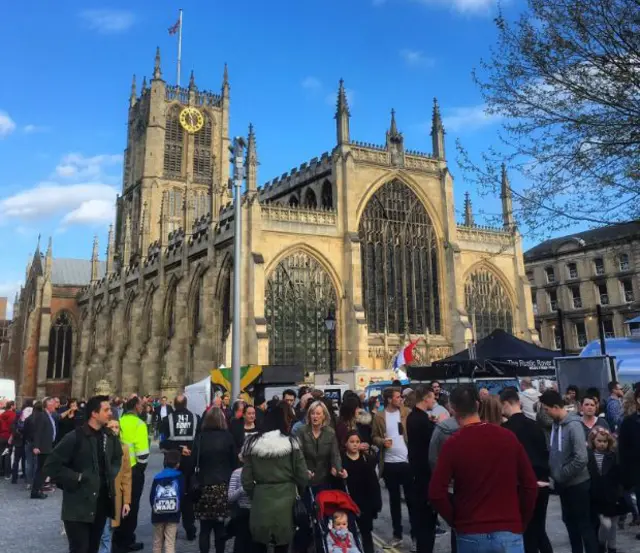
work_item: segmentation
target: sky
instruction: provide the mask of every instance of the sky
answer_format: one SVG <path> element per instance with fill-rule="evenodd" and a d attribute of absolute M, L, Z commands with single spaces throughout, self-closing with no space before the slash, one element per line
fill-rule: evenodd
<path fill-rule="evenodd" d="M 262 184 L 335 146 L 335 99 L 339 79 L 344 78 L 351 106 L 351 139 L 382 144 L 393 107 L 406 148 L 431 152 L 430 128 L 433 97 L 438 98 L 444 118 L 449 164 L 455 179 L 456 212 L 461 220 L 465 191 L 470 191 L 478 223 L 483 221 L 480 212 L 496 214 L 500 205 L 497 199 L 483 197 L 466 184 L 456 162 L 455 142 L 458 138 L 475 156 L 495 143 L 500 121 L 484 115 L 482 99 L 470 75 L 495 42 L 496 0 L 246 0 L 240 4 L 213 0 L 150 1 L 34 0 L 4 6 L 5 27 L 0 35 L 0 67 L 5 85 L 0 88 L 0 292 L 12 300 L 23 279 L 40 234 L 42 250 L 52 236 L 54 257 L 90 258 L 94 234 L 99 238 L 101 258 L 105 257 L 107 228 L 114 219 L 114 200 L 121 187 L 122 156 L 126 143 L 127 109 L 132 76 L 151 78 L 156 45 L 161 49 L 163 78 L 172 85 L 176 82 L 177 39 L 167 32 L 183 8 L 182 85 L 193 69 L 198 88 L 220 92 L 224 62 L 228 63 L 231 92 L 231 135 L 246 135 L 249 122 L 255 126 L 260 164 L 258 181 Z M 515 17 L 525 0 L 502 0 L 505 16 Z"/>

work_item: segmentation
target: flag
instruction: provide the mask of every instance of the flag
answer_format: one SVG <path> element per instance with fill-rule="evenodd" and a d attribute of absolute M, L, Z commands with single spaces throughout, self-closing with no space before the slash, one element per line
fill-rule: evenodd
<path fill-rule="evenodd" d="M 399 369 L 403 366 L 408 364 L 412 362 L 414 358 L 413 351 L 419 339 L 416 339 L 397 353 L 394 359 L 393 364 L 393 369 L 397 371 Z"/>
<path fill-rule="evenodd" d="M 174 35 L 175 34 L 179 31 L 180 25 L 180 19 L 178 19 L 178 20 L 175 24 L 168 28 L 168 32 L 170 35 Z"/>

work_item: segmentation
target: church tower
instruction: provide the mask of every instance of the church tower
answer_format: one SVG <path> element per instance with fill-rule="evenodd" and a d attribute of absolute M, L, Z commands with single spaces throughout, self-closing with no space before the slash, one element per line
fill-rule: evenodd
<path fill-rule="evenodd" d="M 127 144 L 124 154 L 124 164 L 122 192 L 117 201 L 115 244 L 120 264 L 124 262 L 124 252 L 129 251 L 131 262 L 144 257 L 150 244 L 159 239 L 166 244 L 167 236 L 161 237 L 161 231 L 169 233 L 181 227 L 188 236 L 194 221 L 213 210 L 212 219 L 217 218 L 220 207 L 228 201 L 226 187 L 229 176 L 227 153 L 229 142 L 229 85 L 226 65 L 220 93 L 198 90 L 193 72 L 187 88 L 169 84 L 163 79 L 160 51 L 157 48 L 150 84 L 144 78 L 138 95 L 135 75 L 132 82 L 129 101 Z M 129 233 L 124 232 L 128 220 L 130 228 Z M 166 198 L 165 213 L 162 198 Z"/>

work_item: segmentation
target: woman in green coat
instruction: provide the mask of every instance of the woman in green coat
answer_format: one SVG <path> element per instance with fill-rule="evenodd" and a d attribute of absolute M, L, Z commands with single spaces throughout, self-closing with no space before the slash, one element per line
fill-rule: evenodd
<path fill-rule="evenodd" d="M 241 479 L 243 488 L 251 499 L 250 528 L 256 551 L 266 553 L 269 545 L 273 545 L 276 553 L 287 553 L 294 534 L 293 508 L 298 490 L 302 491 L 308 483 L 308 471 L 297 440 L 289 436 L 293 415 L 289 406 L 284 403 L 280 403 L 266 414 L 261 433 L 250 438 L 243 448 L 244 465 Z"/>

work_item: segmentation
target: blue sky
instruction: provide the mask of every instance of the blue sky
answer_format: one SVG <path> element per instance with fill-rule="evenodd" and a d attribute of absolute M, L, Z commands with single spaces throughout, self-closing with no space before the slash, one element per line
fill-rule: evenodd
<path fill-rule="evenodd" d="M 56 3 L 32 0 L 26 4 L 17 2 L 4 6 L 5 27 L 0 37 L 0 67 L 5 85 L 0 88 L 0 226 L 4 235 L 0 245 L 0 295 L 14 296 L 40 233 L 43 247 L 52 235 L 55 257 L 90 257 L 93 234 L 99 235 L 101 256 L 106 248 L 106 232 L 113 215 L 113 203 L 120 186 L 131 74 L 150 77 L 156 45 L 161 47 L 163 77 L 175 84 L 176 38 L 166 31 L 177 20 L 178 8 L 184 8 L 183 86 L 193 68 L 199 88 L 219 91 L 224 63 L 228 62 L 231 87 L 231 134 L 245 134 L 250 121 L 255 125 L 260 163 L 258 180 L 262 183 L 333 147 L 335 140 L 334 112 L 337 81 L 343 77 L 351 99 L 351 139 L 383 144 L 392 106 L 407 148 L 431 151 L 429 131 L 433 96 L 438 97 L 444 116 L 450 165 L 455 177 L 456 208 L 460 218 L 466 185 L 455 161 L 455 141 L 458 137 L 474 154 L 494 143 L 499 122 L 483 115 L 482 100 L 470 74 L 495 40 L 495 0 L 247 0 L 243 3 L 185 0 L 179 2 L 72 0 Z M 470 188 L 475 209 L 495 213 L 499 203 L 482 198 Z M 524 0 L 502 2 L 505 14 L 514 16 Z"/>

